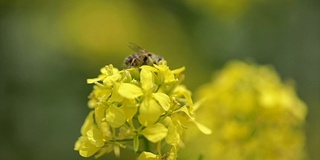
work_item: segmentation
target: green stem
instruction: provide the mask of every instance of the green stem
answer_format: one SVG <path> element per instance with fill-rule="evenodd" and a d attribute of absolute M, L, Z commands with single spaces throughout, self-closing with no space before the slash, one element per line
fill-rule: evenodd
<path fill-rule="evenodd" d="M 158 158 L 161 159 L 162 159 L 162 155 L 161 150 L 162 146 L 161 148 L 161 142 L 160 140 L 157 144 L 157 150 L 160 157 Z"/>
<path fill-rule="evenodd" d="M 143 136 L 143 140 L 145 145 L 145 151 L 150 152 L 150 145 L 148 140 L 144 137 Z"/>

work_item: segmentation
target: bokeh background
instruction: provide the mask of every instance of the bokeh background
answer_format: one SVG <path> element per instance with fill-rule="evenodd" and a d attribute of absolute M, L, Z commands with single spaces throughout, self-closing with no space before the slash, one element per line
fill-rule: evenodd
<path fill-rule="evenodd" d="M 95 0 L 91 1 L 81 0 L 77 1 L 67 0 L 31 0 L 27 1 L 19 0 L 0 0 L 0 55 L 1 59 L 0 86 L 0 159 L 12 160 L 21 159 L 27 160 L 54 159 L 84 159 L 73 149 L 74 143 L 80 135 L 80 128 L 89 110 L 87 106 L 87 95 L 91 92 L 92 86 L 86 84 L 86 79 L 97 76 L 101 67 L 107 64 L 111 64 L 122 69 L 124 58 L 134 52 L 127 47 L 127 42 L 133 42 L 147 49 L 165 57 L 172 69 L 183 66 L 187 66 L 185 83 L 191 91 L 195 91 L 202 84 L 210 81 L 212 73 L 232 59 L 252 60 L 259 64 L 272 64 L 284 80 L 294 80 L 299 97 L 308 104 L 308 113 L 306 125 L 306 148 L 310 160 L 319 158 L 320 142 L 320 39 L 320 3 L 316 0 L 305 1 L 301 0 L 173 0 L 152 1 L 144 0 L 129 1 Z"/>

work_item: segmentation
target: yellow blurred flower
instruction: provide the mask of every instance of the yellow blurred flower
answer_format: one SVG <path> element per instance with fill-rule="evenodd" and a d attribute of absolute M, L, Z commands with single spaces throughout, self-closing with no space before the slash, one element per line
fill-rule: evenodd
<path fill-rule="evenodd" d="M 197 122 L 193 116 L 193 102 L 191 98 L 191 93 L 186 87 L 182 85 L 184 67 L 174 70 L 170 70 L 166 63 L 151 66 L 145 65 L 138 68 L 132 68 L 120 70 L 110 65 L 104 67 L 100 69 L 101 74 L 96 78 L 88 79 L 87 82 L 94 85 L 93 91 L 89 96 L 89 100 L 88 105 L 92 110 L 87 117 L 81 129 L 81 136 L 75 144 L 75 150 L 79 151 L 80 155 L 84 157 L 89 157 L 93 155 L 99 156 L 114 151 L 117 156 L 120 156 L 119 148 L 132 148 L 136 153 L 141 152 L 139 159 L 161 159 L 165 158 L 174 160 L 177 156 L 177 152 L 181 141 L 180 137 L 184 132 L 188 123 L 192 122 L 202 131 L 207 134 L 211 131 L 203 125 Z M 146 143 L 157 144 L 156 149 L 146 148 Z M 168 146 L 165 150 L 162 146 Z"/>
<path fill-rule="evenodd" d="M 212 135 L 209 137 L 200 136 L 192 132 L 186 149 L 182 151 L 182 158 L 198 157 L 200 156 L 204 159 L 222 159 L 226 160 L 263 159 L 281 160 L 285 159 L 292 160 L 305 158 L 304 145 L 304 137 L 303 126 L 307 111 L 306 105 L 297 96 L 292 84 L 283 84 L 275 71 L 269 66 L 261 66 L 249 63 L 238 61 L 232 61 L 223 69 L 215 74 L 213 81 L 201 87 L 197 93 L 197 97 L 204 99 L 203 105 L 197 114 L 199 120 L 205 121 L 207 126 L 212 129 Z M 193 155 L 189 153 L 201 153 L 201 155 Z M 187 147 L 192 145 L 192 149 Z"/>

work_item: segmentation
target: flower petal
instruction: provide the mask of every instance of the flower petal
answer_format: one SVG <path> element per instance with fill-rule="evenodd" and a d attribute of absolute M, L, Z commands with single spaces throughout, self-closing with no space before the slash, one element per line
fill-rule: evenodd
<path fill-rule="evenodd" d="M 158 69 L 152 66 L 146 65 L 144 65 L 139 68 L 143 69 L 156 73 L 154 72 L 158 72 Z"/>
<path fill-rule="evenodd" d="M 165 111 L 168 111 L 170 107 L 170 97 L 167 95 L 163 93 L 153 93 L 153 95 L 152 93 L 153 97 Z"/>
<path fill-rule="evenodd" d="M 175 111 L 175 113 L 180 112 L 181 112 L 185 113 L 188 117 L 189 118 L 193 118 L 190 114 L 189 110 L 188 110 L 187 106 L 184 106 Z"/>
<path fill-rule="evenodd" d="M 193 119 L 194 124 L 198 127 L 199 130 L 205 134 L 209 135 L 210 134 L 212 133 L 211 129 L 210 129 L 204 125 L 194 120 Z"/>
<path fill-rule="evenodd" d="M 88 139 L 91 143 L 92 144 L 97 147 L 102 147 L 104 144 L 103 135 L 101 131 L 102 130 L 100 130 L 95 126 L 93 126 L 89 131 L 88 129 L 87 135 Z"/>
<path fill-rule="evenodd" d="M 184 65 L 183 67 L 170 71 L 174 74 L 178 74 L 182 73 L 185 69 Z"/>
<path fill-rule="evenodd" d="M 176 87 L 174 91 L 174 95 L 175 94 L 180 97 L 182 96 L 186 101 L 191 109 L 193 106 L 193 102 L 191 96 L 191 92 L 188 90 L 187 89 L 184 85 L 180 85 Z"/>
<path fill-rule="evenodd" d="M 108 102 L 122 102 L 124 98 L 123 97 L 118 91 L 119 91 L 120 83 L 117 83 L 117 82 L 113 84 L 112 92 L 111 93 L 108 97 L 110 97 L 108 100 Z"/>
<path fill-rule="evenodd" d="M 134 99 L 142 95 L 143 95 L 142 89 L 135 85 L 128 83 L 124 83 L 120 84 L 118 91 L 119 94 L 124 97 L 130 99 Z"/>
<path fill-rule="evenodd" d="M 94 123 L 94 121 L 93 117 L 94 111 L 91 111 L 86 118 L 81 128 L 81 133 L 82 135 L 86 135 L 87 131 L 90 130 L 90 129 Z"/>
<path fill-rule="evenodd" d="M 155 67 L 159 69 L 159 74 L 163 76 L 162 79 L 163 77 L 163 82 L 166 83 L 174 82 L 175 81 L 175 77 L 173 73 L 169 68 L 167 65 L 155 65 Z"/>
<path fill-rule="evenodd" d="M 173 145 L 166 160 L 176 160 L 177 158 L 177 147 L 174 145 Z"/>
<path fill-rule="evenodd" d="M 121 79 L 121 75 L 118 73 L 113 75 L 108 76 L 103 80 L 103 84 L 104 84 L 109 87 L 113 85 L 114 83 L 119 81 Z"/>
<path fill-rule="evenodd" d="M 138 105 L 136 101 L 134 100 L 124 99 L 122 104 L 121 108 L 125 113 L 127 121 L 130 122 L 132 120 L 133 116 L 135 116 L 138 110 Z"/>
<path fill-rule="evenodd" d="M 154 89 L 153 77 L 152 72 L 146 69 L 143 69 L 143 67 L 140 73 L 140 78 L 142 89 L 147 90 L 145 91 L 152 90 L 153 87 Z"/>
<path fill-rule="evenodd" d="M 145 136 L 148 140 L 154 143 L 158 142 L 167 136 L 168 130 L 164 125 L 160 123 L 157 123 L 155 124 L 147 127 L 143 130 L 142 130 L 141 134 Z"/>
<path fill-rule="evenodd" d="M 86 136 L 82 136 L 76 141 L 75 146 L 75 148 L 74 149 L 79 151 L 79 154 L 83 157 L 89 157 L 96 153 L 100 148 L 95 146 L 88 140 Z"/>
<path fill-rule="evenodd" d="M 99 81 L 103 80 L 106 76 L 107 75 L 101 75 L 103 76 L 99 76 L 96 78 L 87 79 L 87 84 L 92 84 Z"/>
<path fill-rule="evenodd" d="M 172 123 L 168 126 L 168 133 L 166 137 L 166 139 L 165 137 L 167 143 L 173 145 L 178 145 L 180 142 L 180 136 L 176 126 Z"/>
<path fill-rule="evenodd" d="M 145 126 L 151 125 L 158 121 L 159 117 L 162 115 L 163 111 L 159 105 L 154 99 L 150 98 L 147 98 L 143 100 L 139 109 L 139 114 L 138 119 L 140 123 L 141 124 Z"/>
<path fill-rule="evenodd" d="M 121 126 L 125 123 L 126 119 L 126 117 L 125 113 L 122 109 L 112 105 L 112 106 L 109 107 L 106 112 L 106 120 L 111 127 L 117 128 Z"/>
<path fill-rule="evenodd" d="M 99 106 L 95 108 L 94 113 L 95 119 L 95 123 L 99 126 L 97 127 L 101 127 L 101 123 L 105 117 L 105 114 L 106 106 L 102 105 L 99 105 Z"/>
<path fill-rule="evenodd" d="M 159 160 L 159 156 L 154 154 L 150 152 L 142 152 L 138 158 L 138 160 Z"/>

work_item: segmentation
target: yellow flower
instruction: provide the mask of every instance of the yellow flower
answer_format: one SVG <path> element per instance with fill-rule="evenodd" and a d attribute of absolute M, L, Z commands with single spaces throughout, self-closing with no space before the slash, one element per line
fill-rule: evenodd
<path fill-rule="evenodd" d="M 141 160 L 160 160 L 159 156 L 150 152 L 142 152 L 139 157 L 138 159 Z"/>
<path fill-rule="evenodd" d="M 297 96 L 291 83 L 283 84 L 274 70 L 269 66 L 263 66 L 237 61 L 233 61 L 220 71 L 216 73 L 213 80 L 199 89 L 197 93 L 198 98 L 205 99 L 197 115 L 201 121 L 205 121 L 207 125 L 213 130 L 213 134 L 209 137 L 197 136 L 195 132 L 192 137 L 189 137 L 190 141 L 186 146 L 186 151 L 182 150 L 182 158 L 198 158 L 200 153 L 204 159 L 222 159 L 226 160 L 259 159 L 271 159 L 275 160 L 280 159 L 304 159 L 304 140 L 303 125 L 305 120 L 307 109 L 304 103 Z M 192 145 L 192 149 L 187 147 Z M 194 153 L 199 155 L 190 154 Z"/>
<path fill-rule="evenodd" d="M 79 151 L 80 155 L 84 157 L 89 157 L 93 155 L 99 156 L 114 151 L 117 156 L 120 156 L 119 148 L 132 148 L 136 152 L 142 152 L 138 159 L 161 159 L 165 157 L 168 159 L 176 159 L 178 150 L 181 143 L 181 137 L 190 122 L 193 122 L 199 129 L 205 133 L 210 133 L 209 129 L 197 122 L 193 116 L 193 102 L 191 98 L 191 92 L 182 84 L 184 67 L 171 71 L 167 65 L 164 63 L 157 65 L 150 66 L 144 65 L 138 68 L 132 68 L 120 70 L 110 65 L 104 67 L 100 69 L 101 74 L 96 78 L 88 79 L 87 82 L 94 85 L 93 90 L 89 97 L 88 105 L 92 110 L 87 117 L 81 129 L 81 136 L 75 144 L 75 150 Z M 169 146 L 170 151 L 162 154 L 162 145 Z M 155 149 L 142 147 L 151 146 L 156 145 Z M 142 141 L 144 145 L 139 145 Z M 150 142 L 150 146 L 145 144 Z"/>

